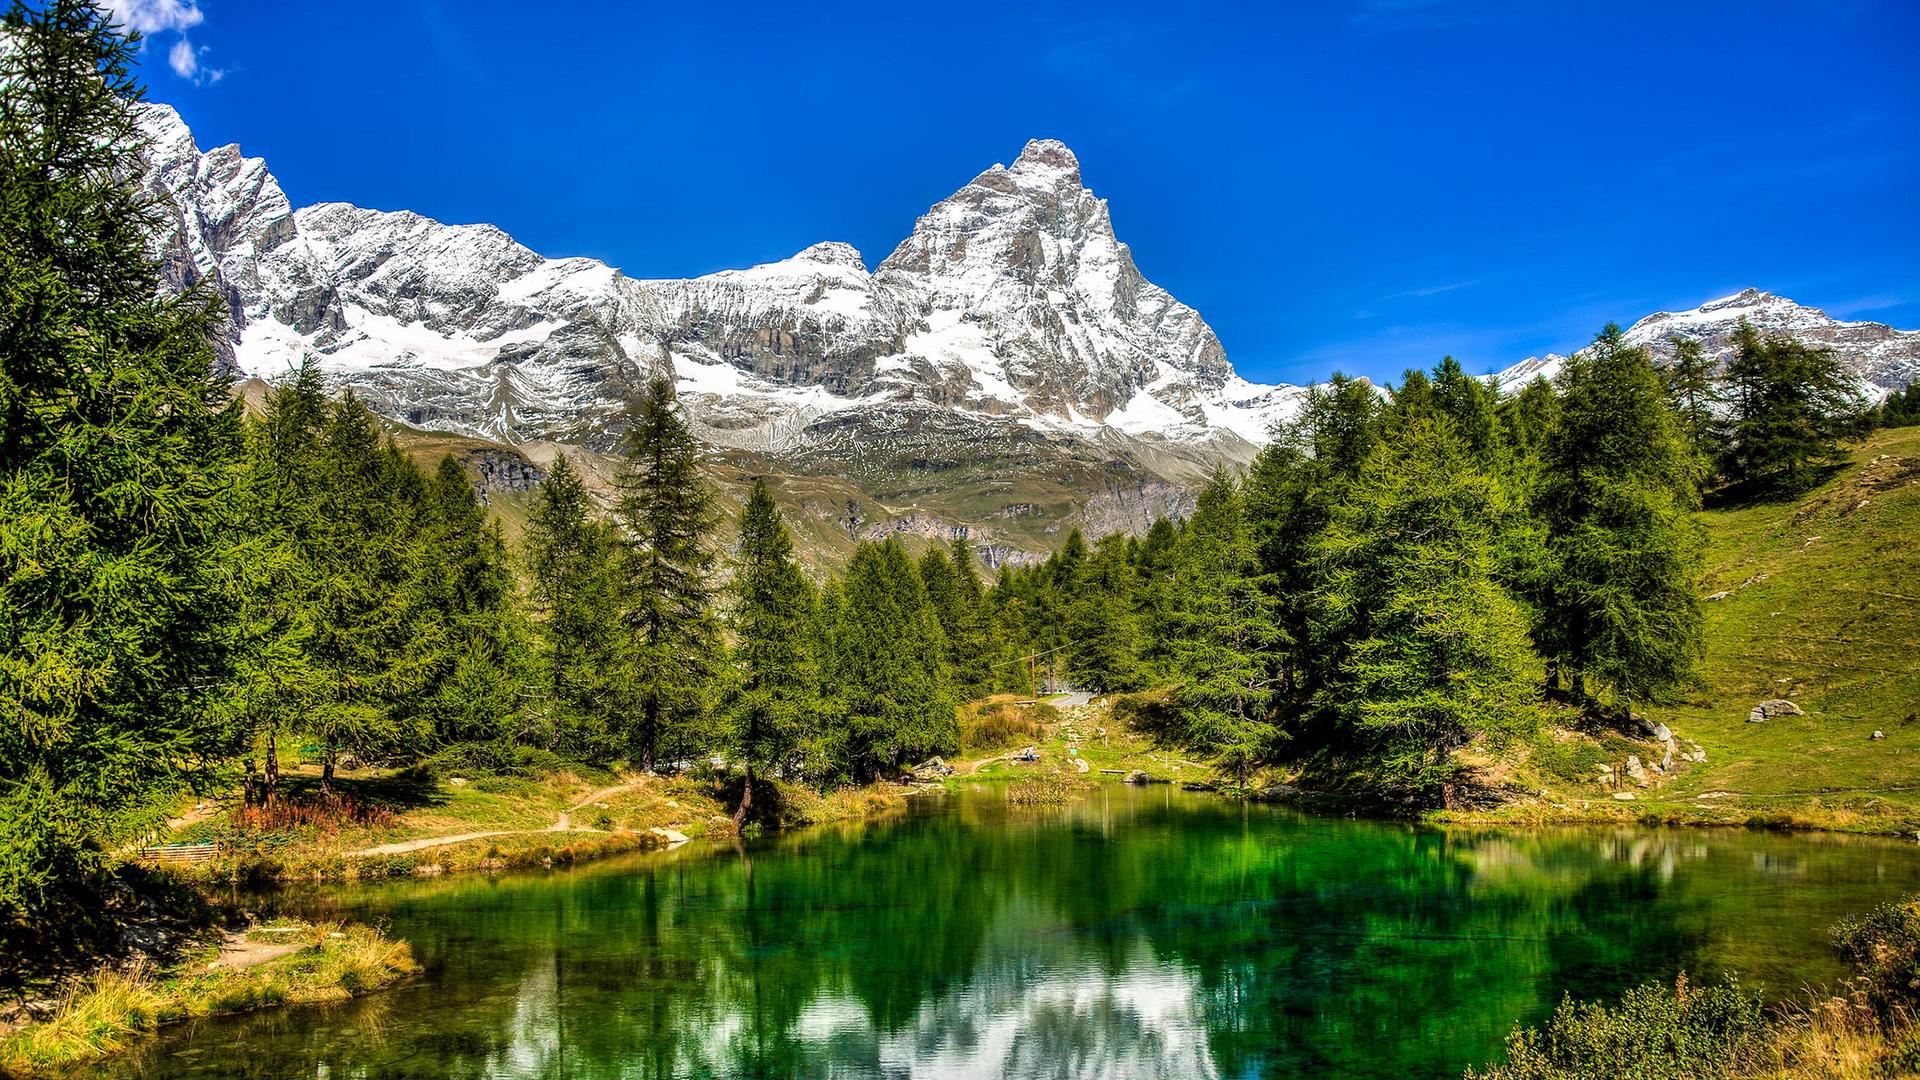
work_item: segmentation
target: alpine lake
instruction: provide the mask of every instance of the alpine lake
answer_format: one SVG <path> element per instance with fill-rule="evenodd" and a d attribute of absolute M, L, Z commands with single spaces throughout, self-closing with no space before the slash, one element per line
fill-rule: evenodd
<path fill-rule="evenodd" d="M 1314 816 L 1156 786 L 1104 785 L 1062 806 L 1014 807 L 1001 787 L 986 784 L 918 799 L 892 817 L 740 841 L 707 841 L 570 868 L 279 891 L 262 908 L 375 923 L 411 942 L 425 972 L 396 989 L 337 1006 L 286 1008 L 174 1027 L 138 1051 L 92 1072 L 117 1077 L 529 1078 L 534 1077 L 1450 1077 L 1497 1058 L 1513 1024 L 1540 1022 L 1565 995 L 1606 999 L 1646 980 L 1735 978 L 1777 1000 L 1842 976 L 1823 933 L 1837 919 L 1920 889 L 1920 844 L 1883 839 L 1641 827 L 1484 830 Z"/>

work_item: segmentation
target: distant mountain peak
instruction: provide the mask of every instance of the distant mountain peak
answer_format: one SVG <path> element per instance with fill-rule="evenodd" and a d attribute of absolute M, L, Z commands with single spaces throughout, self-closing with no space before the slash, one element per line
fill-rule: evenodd
<path fill-rule="evenodd" d="M 1060 184 L 1081 185 L 1080 163 L 1073 151 L 1062 142 L 1052 139 L 1035 139 L 1028 142 L 1009 171 L 1017 175 L 1041 179 Z"/>
<path fill-rule="evenodd" d="M 861 253 L 850 244 L 838 241 L 826 241 L 811 245 L 792 256 L 790 261 L 815 263 L 853 268 L 865 272 L 867 268 Z"/>
<path fill-rule="evenodd" d="M 1920 331 L 1898 330 L 1882 323 L 1840 321 L 1821 310 L 1752 286 L 1683 311 L 1658 312 L 1638 320 L 1623 333 L 1629 343 L 1647 348 L 1657 362 L 1665 362 L 1673 354 L 1672 338 L 1679 337 L 1698 341 L 1708 361 L 1722 365 L 1733 353 L 1735 331 L 1744 320 L 1763 334 L 1782 335 L 1833 349 L 1867 396 L 1878 398 L 1920 376 Z M 1564 366 L 1564 358 L 1550 353 L 1544 357 L 1531 357 L 1502 371 L 1496 377 L 1504 391 L 1515 392 L 1535 375 L 1553 379 Z"/>

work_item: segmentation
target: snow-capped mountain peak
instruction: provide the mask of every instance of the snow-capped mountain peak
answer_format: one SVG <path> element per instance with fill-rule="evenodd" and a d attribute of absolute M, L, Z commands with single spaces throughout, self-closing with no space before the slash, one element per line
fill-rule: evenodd
<path fill-rule="evenodd" d="M 1751 288 L 1707 302 L 1695 308 L 1676 312 L 1658 312 L 1636 321 L 1623 335 L 1627 342 L 1647 348 L 1659 362 L 1671 356 L 1674 336 L 1700 341 L 1707 360 L 1723 365 L 1733 352 L 1735 331 L 1744 320 L 1763 334 L 1789 336 L 1808 343 L 1832 348 L 1869 397 L 1879 398 L 1920 376 L 1920 331 L 1902 331 L 1880 323 L 1836 320 L 1821 310 L 1757 288 Z M 1552 379 L 1565 363 L 1562 357 L 1552 354 L 1528 359 L 1502 371 L 1496 378 L 1504 391 L 1512 393 L 1536 376 Z"/>

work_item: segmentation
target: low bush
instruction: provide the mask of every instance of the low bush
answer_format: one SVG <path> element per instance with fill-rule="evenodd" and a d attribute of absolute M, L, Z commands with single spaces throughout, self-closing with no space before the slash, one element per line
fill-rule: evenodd
<path fill-rule="evenodd" d="M 1884 905 L 1839 923 L 1829 932 L 1837 951 L 1857 968 L 1858 989 L 1882 1018 L 1920 1007 L 1920 895 Z"/>
<path fill-rule="evenodd" d="M 1760 1002 L 1733 982 L 1695 988 L 1682 974 L 1671 987 L 1650 983 L 1630 991 L 1612 1006 L 1565 1000 L 1542 1028 L 1519 1028 L 1507 1039 L 1507 1063 L 1480 1073 L 1469 1070 L 1467 1076 L 1499 1080 L 1691 1080 L 1732 1075 L 1744 1052 L 1768 1033 Z"/>
<path fill-rule="evenodd" d="M 1081 781 L 1062 774 L 1040 774 L 1024 776 L 1009 783 L 1005 794 L 1009 802 L 1018 805 L 1053 805 L 1068 802 L 1083 791 L 1094 786 L 1091 781 Z"/>
<path fill-rule="evenodd" d="M 982 753 L 1041 742 L 1046 736 L 1048 725 L 1062 718 L 1058 710 L 1043 702 L 1019 703 L 1022 699 L 1010 696 L 1000 696 L 982 701 L 967 703 L 959 709 L 960 742 L 963 753 Z"/>
<path fill-rule="evenodd" d="M 330 833 L 349 827 L 391 828 L 398 816 L 389 808 L 341 792 L 329 795 L 315 794 L 299 797 L 283 796 L 264 806 L 242 806 L 231 815 L 235 828 L 242 832 L 279 832 L 293 830 L 306 830 Z"/>

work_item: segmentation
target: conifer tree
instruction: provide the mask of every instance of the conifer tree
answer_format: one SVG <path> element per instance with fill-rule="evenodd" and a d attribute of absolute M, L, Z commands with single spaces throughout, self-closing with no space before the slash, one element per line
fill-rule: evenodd
<path fill-rule="evenodd" d="M 994 691 L 995 664 L 1008 660 L 1003 643 L 999 641 L 986 600 L 970 538 L 964 531 L 952 539 L 948 560 L 954 570 L 953 589 L 947 605 L 937 611 L 947 640 L 951 675 L 956 692 L 966 698 L 977 697 Z"/>
<path fill-rule="evenodd" d="M 493 741 L 513 734 L 520 727 L 521 687 L 528 679 L 526 633 L 499 524 L 490 521 L 463 466 L 449 454 L 441 458 L 428 485 L 424 526 L 423 600 L 431 618 L 444 626 L 442 651 L 434 657 L 420 711 L 441 743 Z"/>
<path fill-rule="evenodd" d="M 1883 402 L 1878 412 L 1877 422 L 1886 427 L 1902 427 L 1920 424 L 1920 380 L 1909 381 L 1906 387 L 1891 392 Z"/>
<path fill-rule="evenodd" d="M 1452 754 L 1478 735 L 1512 739 L 1528 729 L 1527 674 L 1530 664 L 1521 609 L 1497 582 L 1496 540 L 1505 493 L 1498 483 L 1473 465 L 1472 451 L 1458 440 L 1448 417 L 1413 415 L 1400 424 L 1374 450 L 1315 546 L 1325 584 L 1319 598 L 1320 641 L 1338 643 L 1335 672 L 1320 693 L 1321 706 L 1341 724 L 1361 775 L 1383 790 L 1417 802 L 1450 804 L 1458 771 Z"/>
<path fill-rule="evenodd" d="M 1066 631 L 1071 644 L 1069 652 L 1069 675 L 1075 685 L 1098 694 L 1135 689 L 1140 681 L 1142 633 L 1136 609 L 1139 591 L 1138 577 L 1127 555 L 1126 538 L 1115 534 L 1100 539 L 1087 559 L 1077 594 L 1068 606 Z"/>
<path fill-rule="evenodd" d="M 244 756 L 246 802 L 257 805 L 271 804 L 277 795 L 281 770 L 278 752 L 279 737 L 298 728 L 325 690 L 313 658 L 314 635 L 317 627 L 319 575 L 324 556 L 318 507 L 328 481 L 322 456 L 325 430 L 331 409 L 314 368 L 303 364 L 291 381 L 268 392 L 262 417 L 247 426 L 247 466 L 239 489 L 240 542 L 223 597 L 233 615 L 233 671 L 222 702 L 249 743 Z"/>
<path fill-rule="evenodd" d="M 674 403 L 668 379 L 655 375 L 621 446 L 626 460 L 617 482 L 619 498 L 614 512 L 626 547 L 621 563 L 626 622 L 633 643 L 632 699 L 624 710 L 628 748 L 637 767 L 651 772 L 663 747 L 690 751 L 704 742 L 721 656 L 717 623 L 712 610 L 714 557 L 709 540 L 717 521 L 713 494 L 698 472 L 699 447 Z"/>
<path fill-rule="evenodd" d="M 1498 393 L 1487 381 L 1469 376 L 1454 357 L 1446 356 L 1435 369 L 1431 384 L 1434 406 L 1450 419 L 1457 437 L 1481 469 L 1491 472 L 1499 470 L 1506 452 L 1497 418 Z"/>
<path fill-rule="evenodd" d="M 756 777 L 789 760 L 812 734 L 820 719 L 819 685 L 821 672 L 813 641 L 814 592 L 793 556 L 792 538 L 765 482 L 756 478 L 743 512 L 736 572 L 731 585 L 734 601 L 731 618 L 735 638 L 734 659 L 738 671 L 728 708 L 730 753 L 746 767 L 742 797 L 734 816 L 736 826 L 744 822 L 751 804 Z"/>
<path fill-rule="evenodd" d="M 1269 584 L 1261 573 L 1253 533 L 1246 518 L 1238 485 L 1223 471 L 1216 471 L 1199 497 L 1193 516 L 1182 527 L 1173 553 L 1172 568 L 1157 594 L 1156 636 L 1161 640 L 1166 669 L 1176 681 L 1176 706 L 1182 739 L 1197 751 L 1215 757 L 1244 787 L 1251 769 L 1270 752 L 1277 734 L 1270 717 L 1271 682 L 1265 660 L 1276 641 Z"/>
<path fill-rule="evenodd" d="M 1549 437 L 1559 421 L 1560 405 L 1558 394 L 1545 378 L 1536 375 L 1515 396 L 1501 400 L 1499 411 L 1508 444 L 1514 448 L 1515 457 L 1529 475 L 1534 472 Z"/>
<path fill-rule="evenodd" d="M 837 613 L 834 637 L 835 684 L 840 700 L 842 761 L 858 781 L 884 776 L 923 755 L 952 749 L 957 740 L 957 721 L 948 685 L 942 635 L 913 563 L 896 537 L 881 543 L 862 543 L 856 550 L 842 587 L 833 600 Z"/>
<path fill-rule="evenodd" d="M 1269 662 L 1282 703 L 1287 708 L 1304 705 L 1327 675 L 1326 651 L 1312 640 L 1313 597 L 1318 584 L 1311 553 L 1316 540 L 1379 437 L 1384 410 L 1379 395 L 1368 385 L 1336 372 L 1325 388 L 1310 388 L 1299 415 L 1276 430 L 1274 439 L 1255 459 L 1244 487 L 1244 501 L 1263 576 L 1274 602 L 1275 635 Z"/>
<path fill-rule="evenodd" d="M 228 492 L 240 445 L 240 420 L 215 369 L 214 335 L 222 313 L 210 293 L 163 296 L 161 273 L 146 251 L 152 220 L 137 188 L 140 135 L 132 110 L 141 93 L 129 72 L 135 48 L 86 0 L 49 0 L 35 7 L 17 2 L 5 17 L 6 48 L 0 52 L 0 953 L 19 956 L 16 931 L 52 938 L 76 931 L 85 912 L 74 890 L 103 865 L 106 851 L 160 823 L 168 800 L 212 781 L 234 740 L 224 712 L 212 707 L 227 675 L 220 578 L 226 572 Z"/>
<path fill-rule="evenodd" d="M 1700 341 L 1675 334 L 1669 339 L 1673 349 L 1673 359 L 1662 371 L 1665 387 L 1683 433 L 1694 452 L 1703 461 L 1710 461 L 1715 450 L 1717 420 L 1714 409 L 1720 398 L 1715 388 L 1713 366 L 1706 360 Z"/>
<path fill-rule="evenodd" d="M 395 448 L 382 440 L 374 416 L 351 392 L 331 408 L 320 453 L 325 484 L 318 505 L 316 613 L 312 655 L 324 691 L 303 724 L 317 742 L 322 761 L 321 791 L 330 794 L 338 761 L 345 752 L 364 760 L 384 759 L 422 751 L 431 731 L 417 704 L 431 682 L 433 658 L 445 647 L 445 625 L 434 616 L 422 585 L 432 554 L 425 549 L 422 528 L 426 495 L 425 477 Z"/>
<path fill-rule="evenodd" d="M 624 679 L 631 670 L 631 640 L 622 627 L 617 559 L 621 541 L 611 525 L 593 517 L 589 496 L 567 454 L 561 453 L 538 490 L 527 526 L 527 553 L 548 689 L 556 711 L 551 741 L 588 760 L 605 761 L 612 754 L 616 717 L 624 699 Z"/>
<path fill-rule="evenodd" d="M 1735 332 L 1735 351 L 1726 371 L 1726 398 L 1731 413 L 1719 466 L 1729 482 L 1755 494 L 1794 493 L 1814 485 L 1829 467 L 1843 458 L 1838 438 L 1854 426 L 1864 406 L 1831 349 L 1810 346 L 1786 336 L 1763 336 L 1744 319 Z"/>
<path fill-rule="evenodd" d="M 1696 463 L 1647 352 L 1624 341 L 1617 326 L 1608 326 L 1590 348 L 1570 359 L 1563 374 L 1562 417 L 1548 444 L 1536 509 L 1545 529 L 1548 568 L 1533 634 L 1536 645 L 1549 662 L 1550 682 L 1562 672 L 1572 675 L 1576 697 L 1586 693 L 1585 678 L 1594 675 L 1629 700 L 1667 689 L 1686 677 L 1701 648 L 1701 616 L 1694 587 L 1701 560 L 1701 532 L 1692 515 L 1698 499 Z"/>

